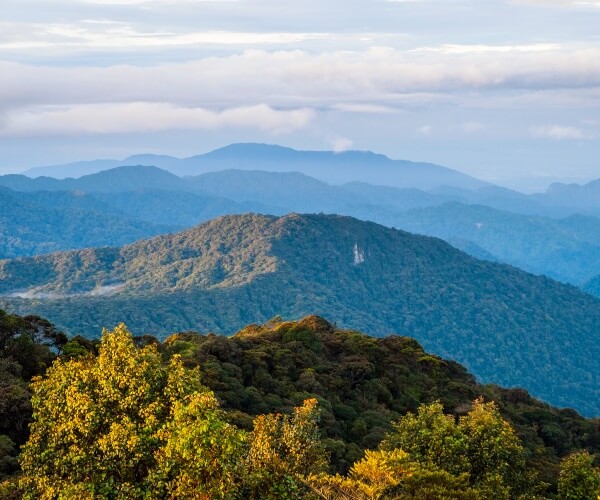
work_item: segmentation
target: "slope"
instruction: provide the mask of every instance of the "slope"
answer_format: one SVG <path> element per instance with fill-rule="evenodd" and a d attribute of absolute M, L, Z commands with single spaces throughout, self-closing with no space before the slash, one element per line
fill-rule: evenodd
<path fill-rule="evenodd" d="M 387 222 L 408 231 L 442 238 L 469 253 L 474 254 L 471 244 L 488 252 L 498 260 L 536 274 L 544 274 L 558 280 L 580 285 L 600 273 L 600 219 L 579 215 L 559 219 L 522 215 L 478 205 L 468 205 L 457 203 L 448 203 L 440 206 L 421 208 L 400 213 Z"/>
<path fill-rule="evenodd" d="M 419 404 L 440 400 L 450 414 L 461 415 L 468 411 L 473 400 L 480 396 L 497 402 L 503 414 L 515 427 L 527 448 L 530 469 L 542 472 L 543 479 L 556 479 L 558 459 L 576 449 L 589 448 L 592 452 L 600 450 L 600 421 L 585 420 L 571 410 L 559 410 L 539 402 L 520 389 L 507 390 L 496 386 L 482 386 L 460 365 L 427 353 L 414 339 L 395 336 L 375 339 L 355 331 L 343 331 L 319 317 L 311 316 L 296 322 L 271 321 L 263 325 L 249 325 L 231 337 L 200 334 L 190 332 L 175 334 L 166 339 L 159 348 L 169 356 L 179 354 L 187 366 L 200 366 L 204 383 L 214 390 L 226 408 L 237 411 L 237 422 L 247 427 L 254 415 L 289 411 L 308 397 L 318 397 L 322 411 L 321 426 L 335 468 L 345 470 L 363 449 L 376 447 L 392 422 L 409 411 L 415 411 Z"/>
<path fill-rule="evenodd" d="M 310 313 L 325 314 L 344 327 L 362 328 L 368 333 L 381 336 L 394 332 L 415 337 L 430 351 L 463 363 L 484 381 L 527 387 L 535 395 L 557 405 L 572 406 L 587 414 L 600 414 L 600 370 L 597 361 L 600 355 L 600 300 L 547 278 L 533 276 L 509 266 L 476 260 L 437 239 L 419 236 L 346 217 L 293 214 L 282 218 L 252 215 L 222 217 L 178 234 L 157 237 L 118 249 L 85 250 L 0 262 L 0 292 L 3 304 L 13 310 L 41 313 L 72 333 L 96 334 L 101 327 L 124 321 L 139 331 L 169 332 L 194 328 L 225 333 L 250 322 L 265 320 L 277 314 L 296 318 Z"/>
<path fill-rule="evenodd" d="M 40 193 L 34 198 L 3 188 L 0 191 L 0 258 L 33 255 L 63 250 L 93 246 L 107 246 L 122 245 L 139 239 L 161 234 L 173 229 L 173 225 L 162 225 L 138 220 L 110 210 L 101 212 L 77 207 L 78 196 L 62 193 L 58 196 L 52 196 L 56 193 Z M 100 201 L 85 199 L 79 203 L 83 206 L 99 208 Z"/>

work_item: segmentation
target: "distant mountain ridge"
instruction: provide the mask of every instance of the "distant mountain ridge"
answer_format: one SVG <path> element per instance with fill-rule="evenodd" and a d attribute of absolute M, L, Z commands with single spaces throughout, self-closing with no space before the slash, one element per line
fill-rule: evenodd
<path fill-rule="evenodd" d="M 333 184 L 341 184 L 353 181 L 360 181 L 393 185 L 397 187 L 415 187 L 423 189 L 429 189 L 437 186 L 450 185 L 468 189 L 475 189 L 487 185 L 487 183 L 451 169 L 430 163 L 393 160 L 383 155 L 365 151 L 349 151 L 337 153 L 330 151 L 301 151 L 274 145 L 248 143 L 230 145 L 204 154 L 182 159 L 161 155 L 136 155 L 120 160 L 102 160 L 33 168 L 24 173 L 30 177 L 47 176 L 58 178 L 77 177 L 121 166 L 141 165 L 158 167 L 180 176 L 196 176 L 204 173 L 230 169 L 299 172 Z"/>
<path fill-rule="evenodd" d="M 160 233 L 149 228 L 161 224 L 164 232 L 190 227 L 220 215 L 254 212 L 277 215 L 293 212 L 306 213 L 334 213 L 351 216 L 418 233 L 440 237 L 477 258 L 509 263 L 530 272 L 546 275 L 579 286 L 600 273 L 600 219 L 584 215 L 570 215 L 571 211 L 556 206 L 550 209 L 522 194 L 491 186 L 472 191 L 449 187 L 428 191 L 379 186 L 361 182 L 332 185 L 298 172 L 272 172 L 257 170 L 224 170 L 182 178 L 156 167 L 130 166 L 117 168 L 73 179 L 29 178 L 25 176 L 0 176 L 0 183 L 20 192 L 11 192 L 22 201 L 53 210 L 85 209 L 94 212 L 87 218 L 75 217 L 74 221 L 86 224 L 93 219 L 101 221 L 103 213 L 128 219 L 127 224 L 140 229 L 132 231 L 130 239 L 122 240 L 121 223 L 115 224 L 115 231 L 104 223 L 102 238 L 92 238 L 88 226 L 82 229 L 81 238 L 58 241 L 61 229 L 57 224 L 40 227 L 42 219 L 33 217 L 27 231 L 39 234 L 38 244 L 31 246 L 22 239 L 13 223 L 5 226 L 4 239 L 13 241 L 9 250 L 0 242 L 0 258 L 94 246 L 122 244 Z M 19 212 L 7 211 L 6 217 L 26 216 L 28 209 Z"/>
<path fill-rule="evenodd" d="M 248 323 L 265 321 L 277 314 L 295 318 L 311 313 L 326 314 L 342 327 L 359 328 L 379 336 L 394 332 L 415 337 L 429 350 L 465 364 L 482 380 L 510 386 L 524 386 L 537 396 L 558 405 L 575 407 L 587 415 L 600 415 L 600 341 L 600 300 L 544 277 L 536 277 L 509 266 L 475 260 L 438 239 L 414 235 L 347 217 L 293 214 L 283 217 L 253 215 L 225 216 L 180 233 L 157 237 L 120 248 L 92 249 L 28 258 L 0 261 L 0 292 L 4 308 L 41 314 L 72 333 L 97 334 L 101 327 L 124 321 L 142 332 L 166 333 L 193 329 L 228 333 Z"/>
<path fill-rule="evenodd" d="M 67 249 L 121 245 L 178 229 L 182 227 L 167 223 L 162 224 L 134 218 L 103 204 L 101 200 L 71 193 L 58 192 L 18 193 L 9 189 L 0 187 L 0 259 L 12 257 L 43 254 Z"/>

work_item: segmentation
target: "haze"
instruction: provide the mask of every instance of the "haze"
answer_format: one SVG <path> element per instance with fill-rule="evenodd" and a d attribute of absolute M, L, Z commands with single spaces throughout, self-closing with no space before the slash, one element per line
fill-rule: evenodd
<path fill-rule="evenodd" d="M 489 1 L 445 0 L 286 2 L 271 0 L 206 1 L 82 0 L 12 0 L 4 2 L 0 33 L 0 173 L 21 171 L 33 166 L 100 158 L 121 158 L 138 152 L 190 156 L 234 142 L 276 143 L 301 149 L 332 150 L 360 149 L 376 151 L 395 158 L 438 163 L 491 182 L 524 190 L 540 190 L 554 180 L 584 182 L 598 177 L 600 145 L 600 1 L 551 0 Z"/>

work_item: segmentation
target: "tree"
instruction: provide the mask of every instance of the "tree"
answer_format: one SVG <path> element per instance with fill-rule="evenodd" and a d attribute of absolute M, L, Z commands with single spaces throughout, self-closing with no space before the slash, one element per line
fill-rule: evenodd
<path fill-rule="evenodd" d="M 558 498 L 562 500 L 595 500 L 600 497 L 600 468 L 593 466 L 593 457 L 588 451 L 582 451 L 571 454 L 561 462 L 561 466 L 558 483 Z"/>
<path fill-rule="evenodd" d="M 246 463 L 247 482 L 249 489 L 246 495 L 253 498 L 303 498 L 305 491 L 303 480 L 309 475 L 323 472 L 327 466 L 326 454 L 319 437 L 317 399 L 305 400 L 303 406 L 295 408 L 292 416 L 279 414 L 261 415 L 255 419 L 253 432 L 250 437 L 250 448 Z"/>
<path fill-rule="evenodd" d="M 176 491 L 170 480 L 178 480 L 178 465 L 170 462 L 173 456 L 184 462 L 186 443 L 206 445 L 196 450 L 200 457 L 227 426 L 222 420 L 215 397 L 200 382 L 198 370 L 185 369 L 176 355 L 169 364 L 164 364 L 155 346 L 150 344 L 138 350 L 124 324 L 110 332 L 104 332 L 97 357 L 88 356 L 66 361 L 58 360 L 48 371 L 46 377 L 35 379 L 32 385 L 33 421 L 29 440 L 23 448 L 21 463 L 24 475 L 22 483 L 29 496 L 43 498 L 68 497 L 141 498 L 153 495 L 154 490 Z M 210 428 L 203 434 L 204 440 L 198 438 L 199 430 L 186 441 L 182 436 L 189 436 L 186 425 L 201 418 L 206 419 Z M 182 424 L 181 429 L 174 429 L 175 422 Z M 213 457 L 217 464 L 221 459 L 221 455 Z"/>
<path fill-rule="evenodd" d="M 409 412 L 398 421 L 394 423 L 394 430 L 386 436 L 381 445 L 381 449 L 388 450 L 401 449 L 409 454 L 412 460 L 431 467 L 440 468 L 449 472 L 458 474 L 467 471 L 469 467 L 467 456 L 467 438 L 462 431 L 456 424 L 454 416 L 443 414 L 443 405 L 437 401 L 428 405 L 421 405 L 415 414 Z"/>
<path fill-rule="evenodd" d="M 155 486 L 154 495 L 161 498 L 233 498 L 241 488 L 242 465 L 245 449 L 246 434 L 225 421 L 225 417 L 213 395 L 208 393 L 194 394 L 187 403 L 175 402 L 172 417 L 159 434 L 166 444 L 157 451 L 157 470 L 152 475 L 151 481 Z"/>
<path fill-rule="evenodd" d="M 453 483 L 452 490 L 460 491 L 461 485 L 467 478 L 467 483 L 481 498 L 511 498 L 526 491 L 530 487 L 529 476 L 526 470 L 524 450 L 518 437 L 508 422 L 503 420 L 494 402 L 486 403 L 480 398 L 474 401 L 472 409 L 457 421 L 453 416 L 444 414 L 442 405 L 438 402 L 420 406 L 416 414 L 409 413 L 394 424 L 394 431 L 385 438 L 380 448 L 388 451 L 400 449 L 408 453 L 409 459 L 418 465 L 418 471 L 408 483 L 413 485 L 439 482 L 449 484 L 451 478 Z M 425 482 L 418 482 L 417 478 L 425 478 L 429 476 Z"/>

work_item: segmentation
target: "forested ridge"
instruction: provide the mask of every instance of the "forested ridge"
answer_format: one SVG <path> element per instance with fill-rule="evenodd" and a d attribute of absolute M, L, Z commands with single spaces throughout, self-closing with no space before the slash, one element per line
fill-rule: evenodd
<path fill-rule="evenodd" d="M 600 381 L 598 332 L 600 328 L 600 301 L 570 286 L 524 272 L 510 266 L 476 260 L 438 239 L 415 235 L 347 217 L 293 214 L 283 217 L 248 215 L 221 217 L 184 232 L 157 237 L 120 248 L 90 249 L 0 262 L 0 300 L 10 311 L 41 314 L 71 334 L 96 335 L 101 328 L 123 320 L 137 334 L 149 332 L 162 336 L 189 329 L 228 334 L 252 322 L 263 322 L 276 315 L 294 319 L 314 312 L 327 317 L 344 328 L 355 328 L 377 337 L 395 333 L 415 337 L 428 351 L 459 361 L 483 381 L 528 388 L 536 396 L 557 405 L 574 407 L 588 416 L 600 415 Z"/>
<path fill-rule="evenodd" d="M 0 314 L 2 392 L 10 398 L 0 408 L 2 431 L 0 495 L 6 498 L 188 498 L 211 497 L 240 498 L 411 498 L 415 499 L 588 498 L 600 492 L 600 470 L 593 465 L 600 448 L 600 421 L 584 419 L 574 411 L 555 409 L 530 397 L 524 390 L 479 384 L 461 365 L 426 353 L 415 340 L 405 337 L 373 338 L 355 331 L 339 329 L 316 315 L 294 322 L 275 319 L 262 325 L 250 325 L 230 337 L 189 332 L 175 334 L 160 342 L 152 336 L 132 337 L 123 325 L 93 341 L 80 337 L 68 339 L 42 318 Z M 17 446 L 25 443 L 20 459 L 21 473 L 16 462 Z M 29 388 L 24 381 L 43 372 Z M 20 403 L 28 395 L 33 395 L 31 406 Z M 26 422 L 33 422 L 28 436 Z"/>
<path fill-rule="evenodd" d="M 280 172 L 232 169 L 233 164 L 225 163 L 226 169 L 183 178 L 155 167 L 145 166 L 123 166 L 74 179 L 30 178 L 20 175 L 0 176 L 0 200 L 4 217 L 0 216 L 0 223 L 5 241 L 0 240 L 0 257 L 9 258 L 78 248 L 121 245 L 143 238 L 189 227 L 220 215 L 249 212 L 257 212 L 278 215 L 292 212 L 311 213 L 325 212 L 347 215 L 422 234 L 440 237 L 475 257 L 508 263 L 537 274 L 543 274 L 580 287 L 600 272 L 600 245 L 597 237 L 599 224 L 597 202 L 593 189 L 583 198 L 569 198 L 578 206 L 569 208 L 569 203 L 546 203 L 543 196 L 529 196 L 497 186 L 482 186 L 473 190 L 441 186 L 429 191 L 353 182 L 342 185 L 333 185 L 297 172 Z"/>

